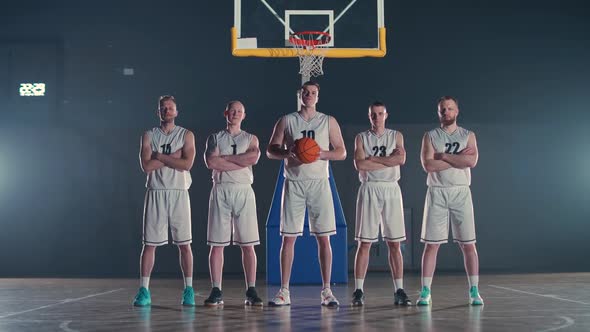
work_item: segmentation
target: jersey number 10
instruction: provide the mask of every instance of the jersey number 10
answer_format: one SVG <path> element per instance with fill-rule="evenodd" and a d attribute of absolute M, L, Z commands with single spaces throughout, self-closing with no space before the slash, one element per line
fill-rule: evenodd
<path fill-rule="evenodd" d="M 161 144 L 162 152 L 163 154 L 170 155 L 171 153 L 171 144 L 163 144 L 162 146 Z"/>
<path fill-rule="evenodd" d="M 305 130 L 301 131 L 301 132 L 304 138 L 305 137 L 311 138 L 315 140 L 315 131 L 313 130 Z"/>

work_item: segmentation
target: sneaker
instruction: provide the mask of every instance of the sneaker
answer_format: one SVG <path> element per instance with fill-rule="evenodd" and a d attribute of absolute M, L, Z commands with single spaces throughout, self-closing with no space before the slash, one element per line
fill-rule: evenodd
<path fill-rule="evenodd" d="M 194 294 L 194 290 L 192 286 L 186 286 L 183 292 L 181 304 L 185 306 L 195 306 Z"/>
<path fill-rule="evenodd" d="M 354 306 L 363 306 L 364 304 L 364 294 L 362 290 L 357 288 L 353 294 L 353 299 L 351 305 Z"/>
<path fill-rule="evenodd" d="M 138 292 L 134 299 L 133 305 L 136 306 L 142 307 L 151 305 L 151 298 L 150 293 L 148 289 L 144 287 L 140 287 Z"/>
<path fill-rule="evenodd" d="M 412 303 L 410 299 L 408 297 L 405 292 L 402 288 L 400 288 L 395 292 L 394 297 L 394 304 L 397 305 L 409 306 L 413 304 Z"/>
<path fill-rule="evenodd" d="M 483 300 L 479 294 L 477 286 L 472 286 L 469 291 L 469 304 L 474 305 L 482 305 L 484 304 Z"/>
<path fill-rule="evenodd" d="M 209 296 L 204 302 L 205 306 L 216 306 L 223 305 L 224 303 L 222 297 L 222 291 L 217 287 L 213 287 Z"/>
<path fill-rule="evenodd" d="M 329 288 L 324 288 L 321 292 L 321 304 L 322 306 L 333 307 L 338 307 L 339 303 L 335 296 L 332 293 L 331 289 Z"/>
<path fill-rule="evenodd" d="M 274 306 L 282 306 L 289 305 L 291 304 L 290 299 L 290 294 L 289 289 L 285 288 L 280 288 L 280 289 L 274 298 L 270 301 L 269 300 L 269 305 Z"/>
<path fill-rule="evenodd" d="M 252 306 L 263 306 L 263 302 L 262 300 L 257 294 L 255 287 L 249 287 L 246 292 L 246 296 L 245 305 Z"/>
<path fill-rule="evenodd" d="M 420 306 L 424 306 L 432 304 L 431 303 L 431 291 L 429 287 L 423 286 L 422 290 L 418 299 L 416 303 L 416 305 Z"/>

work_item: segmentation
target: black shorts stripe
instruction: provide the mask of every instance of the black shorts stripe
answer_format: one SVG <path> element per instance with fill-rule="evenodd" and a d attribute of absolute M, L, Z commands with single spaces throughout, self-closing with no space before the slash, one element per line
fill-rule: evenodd
<path fill-rule="evenodd" d="M 355 240 L 359 240 L 357 239 L 364 240 L 368 240 L 373 241 L 378 240 L 378 236 L 377 238 L 368 238 L 357 236 L 355 236 Z"/>
<path fill-rule="evenodd" d="M 234 241 L 234 244 L 243 245 L 255 243 L 258 243 L 259 245 L 260 241 L 261 240 L 255 240 L 257 241 L 241 242 Z"/>
<path fill-rule="evenodd" d="M 310 230 L 310 234 L 314 234 L 318 235 L 320 234 L 331 233 L 336 232 L 336 229 L 333 230 L 321 232 L 311 232 Z"/>
<path fill-rule="evenodd" d="M 422 238 L 421 239 L 422 241 L 427 242 L 448 242 L 448 239 L 438 240 L 430 240 Z"/>
<path fill-rule="evenodd" d="M 469 240 L 465 240 L 453 239 L 455 242 L 459 242 L 463 243 L 468 242 L 473 242 L 477 240 L 475 239 Z"/>
<path fill-rule="evenodd" d="M 383 239 L 390 240 L 396 240 L 405 238 L 407 236 L 400 236 L 402 237 L 391 238 L 387 237 L 383 237 Z"/>
<path fill-rule="evenodd" d="M 154 242 L 148 241 L 144 239 L 143 242 L 143 243 L 148 244 L 154 244 L 158 245 L 160 244 L 164 244 L 168 243 L 168 240 L 166 240 L 158 242 Z"/>
<path fill-rule="evenodd" d="M 212 241 L 208 240 L 207 243 L 223 244 L 227 244 L 231 243 L 231 241 L 227 241 L 223 242 Z"/>

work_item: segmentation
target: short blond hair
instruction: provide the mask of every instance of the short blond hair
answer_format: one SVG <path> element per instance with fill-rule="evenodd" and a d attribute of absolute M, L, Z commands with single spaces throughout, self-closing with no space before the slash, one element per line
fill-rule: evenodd
<path fill-rule="evenodd" d="M 173 104 L 177 104 L 176 101 L 175 97 L 171 95 L 163 95 L 159 97 L 158 102 L 158 107 L 159 109 L 163 106 L 164 102 L 168 101 L 169 100 L 173 102 L 175 103 Z"/>

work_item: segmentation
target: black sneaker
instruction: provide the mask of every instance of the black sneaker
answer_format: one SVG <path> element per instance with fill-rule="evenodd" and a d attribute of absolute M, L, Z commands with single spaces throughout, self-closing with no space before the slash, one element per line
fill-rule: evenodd
<path fill-rule="evenodd" d="M 252 306 L 260 306 L 264 305 L 262 300 L 257 294 L 255 287 L 249 287 L 246 292 L 246 296 L 245 305 Z"/>
<path fill-rule="evenodd" d="M 364 294 L 362 290 L 357 288 L 353 294 L 353 299 L 351 305 L 354 306 L 363 306 L 364 304 Z"/>
<path fill-rule="evenodd" d="M 207 306 L 216 306 L 223 305 L 224 303 L 222 297 L 222 291 L 217 287 L 213 287 L 209 296 L 203 303 Z"/>
<path fill-rule="evenodd" d="M 406 294 L 404 290 L 400 288 L 400 289 L 397 290 L 394 295 L 394 304 L 397 305 L 402 305 L 407 306 L 412 305 L 412 303 Z"/>

